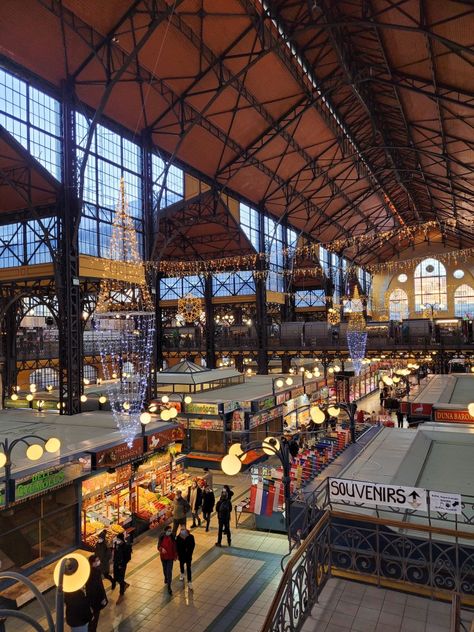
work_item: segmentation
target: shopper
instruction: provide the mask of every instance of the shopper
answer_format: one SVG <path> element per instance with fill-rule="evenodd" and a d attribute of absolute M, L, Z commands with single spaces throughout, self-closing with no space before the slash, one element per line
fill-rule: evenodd
<path fill-rule="evenodd" d="M 89 557 L 90 569 L 90 574 L 85 587 L 86 593 L 92 612 L 92 617 L 89 623 L 88 632 L 96 632 L 100 615 L 100 611 L 107 605 L 108 601 L 103 583 L 101 569 L 101 559 L 95 554 Z"/>
<path fill-rule="evenodd" d="M 213 476 L 208 467 L 204 467 L 204 474 L 202 478 L 204 480 L 205 486 L 209 486 L 212 490 L 213 486 Z"/>
<path fill-rule="evenodd" d="M 110 574 L 111 550 L 107 545 L 106 536 L 106 532 L 104 529 L 99 535 L 94 551 L 95 555 L 99 558 L 101 563 L 100 566 L 103 577 L 111 582 L 112 586 L 112 591 L 115 587 L 116 583 L 113 578 Z"/>
<path fill-rule="evenodd" d="M 370 417 L 370 422 L 372 425 L 376 425 L 378 421 L 378 416 L 376 412 L 374 411 L 372 411 Z"/>
<path fill-rule="evenodd" d="M 130 561 L 132 553 L 132 548 L 130 544 L 125 541 L 124 533 L 119 533 L 115 541 L 113 551 L 113 575 L 115 582 L 119 583 L 120 589 L 119 596 L 117 601 L 117 605 L 120 604 L 123 599 L 125 591 L 129 585 L 125 580 L 126 571 L 129 560 Z"/>
<path fill-rule="evenodd" d="M 221 547 L 223 532 L 227 535 L 228 546 L 231 546 L 231 542 L 230 521 L 232 506 L 225 489 L 223 489 L 221 496 L 216 505 L 216 510 L 218 518 L 218 540 L 215 545 Z"/>
<path fill-rule="evenodd" d="M 160 536 L 157 547 L 160 554 L 160 558 L 162 563 L 164 578 L 164 582 L 168 589 L 168 593 L 172 596 L 172 590 L 171 586 L 172 580 L 173 563 L 177 558 L 177 549 L 175 539 L 172 533 L 172 529 L 170 525 L 168 525 Z"/>
<path fill-rule="evenodd" d="M 84 590 L 81 589 L 76 591 L 64 593 L 65 611 L 65 618 L 67 623 L 70 627 L 72 632 L 88 632 L 88 625 L 92 618 L 92 611 L 87 597 Z"/>
<path fill-rule="evenodd" d="M 227 498 L 229 499 L 230 503 L 234 494 L 234 493 L 230 488 L 228 485 L 223 485 L 223 492 L 224 490 L 227 494 Z"/>
<path fill-rule="evenodd" d="M 185 565 L 187 575 L 188 587 L 191 591 L 193 590 L 191 565 L 193 552 L 195 547 L 195 537 L 185 528 L 181 528 L 176 541 L 177 552 L 180 566 L 180 581 L 184 581 L 184 573 Z"/>
<path fill-rule="evenodd" d="M 186 527 L 186 517 L 189 510 L 189 504 L 182 496 L 181 490 L 177 490 L 173 504 L 173 523 L 172 534 L 175 538 L 179 526 L 183 526 Z"/>
<path fill-rule="evenodd" d="M 191 529 L 197 526 L 201 526 L 201 519 L 199 515 L 200 510 L 202 506 L 202 489 L 197 485 L 197 481 L 198 480 L 194 479 L 191 486 L 188 488 L 187 501 L 190 507 L 191 512 L 193 520 Z"/>
<path fill-rule="evenodd" d="M 206 532 L 208 532 L 210 523 L 211 515 L 214 509 L 215 501 L 215 496 L 213 491 L 211 487 L 207 486 L 206 487 L 203 493 L 202 505 L 203 517 L 206 524 Z"/>
<path fill-rule="evenodd" d="M 400 409 L 400 408 L 396 411 L 397 423 L 399 428 L 403 428 L 404 415 Z"/>

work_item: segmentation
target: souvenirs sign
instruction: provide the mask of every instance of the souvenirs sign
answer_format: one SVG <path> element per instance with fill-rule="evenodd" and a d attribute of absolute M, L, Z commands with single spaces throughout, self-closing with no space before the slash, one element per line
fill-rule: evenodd
<path fill-rule="evenodd" d="M 388 506 L 394 508 L 404 508 L 414 510 L 427 511 L 427 492 L 425 489 L 405 486 L 381 484 L 362 481 L 330 478 L 329 485 L 330 501 L 336 503 L 377 506 Z"/>

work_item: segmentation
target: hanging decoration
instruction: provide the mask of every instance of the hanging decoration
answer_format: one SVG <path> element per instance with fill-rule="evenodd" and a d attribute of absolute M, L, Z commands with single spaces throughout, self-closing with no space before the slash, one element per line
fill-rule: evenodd
<path fill-rule="evenodd" d="M 366 323 L 363 312 L 363 306 L 359 294 L 357 286 L 356 285 L 351 302 L 352 310 L 349 314 L 347 333 L 347 343 L 356 376 L 360 374 L 363 362 L 365 356 L 367 339 Z"/>
<path fill-rule="evenodd" d="M 101 282 L 96 312 L 94 317 L 107 393 L 113 415 L 118 427 L 130 448 L 134 438 L 141 428 L 139 419 L 142 409 L 150 372 L 150 363 L 153 351 L 155 324 L 155 319 L 152 301 L 146 285 L 144 265 L 140 258 L 136 233 L 132 219 L 129 214 L 123 178 L 120 184 L 120 197 L 113 220 L 109 259 L 105 260 L 104 278 Z"/>
<path fill-rule="evenodd" d="M 389 261 L 378 264 L 369 264 L 364 266 L 365 269 L 373 274 L 378 273 L 387 273 L 392 274 L 396 272 L 402 271 L 406 272 L 407 270 L 415 268 L 418 264 L 424 261 L 428 257 L 425 255 L 423 256 L 404 260 L 394 261 Z M 438 260 L 448 264 L 456 264 L 467 261 L 474 256 L 474 248 L 465 248 L 467 249 L 454 250 L 443 253 L 433 253 L 433 256 Z"/>
<path fill-rule="evenodd" d="M 187 324 L 195 324 L 202 320 L 203 308 L 201 299 L 190 294 L 186 294 L 186 295 L 178 299 L 178 306 L 177 317 Z"/>
<path fill-rule="evenodd" d="M 334 305 L 333 307 L 328 309 L 327 319 L 329 324 L 333 326 L 335 326 L 339 325 L 341 321 L 340 312 L 340 306 L 338 305 Z"/>

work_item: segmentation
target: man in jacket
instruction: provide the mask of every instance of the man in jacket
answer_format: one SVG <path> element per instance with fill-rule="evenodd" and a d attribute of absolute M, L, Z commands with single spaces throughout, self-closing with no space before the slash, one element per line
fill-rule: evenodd
<path fill-rule="evenodd" d="M 173 537 L 175 537 L 179 526 L 183 526 L 186 527 L 186 517 L 189 510 L 189 504 L 182 496 L 181 490 L 177 490 L 175 498 L 173 502 L 173 524 L 172 533 Z"/>
<path fill-rule="evenodd" d="M 191 512 L 193 520 L 192 527 L 190 528 L 194 528 L 197 526 L 201 526 L 201 520 L 199 514 L 200 509 L 202 505 L 202 489 L 197 485 L 197 481 L 193 480 L 192 486 L 188 487 L 187 501 L 190 507 Z"/>
<path fill-rule="evenodd" d="M 157 547 L 160 554 L 160 558 L 162 563 L 164 577 L 164 581 L 168 588 L 168 593 L 172 596 L 172 591 L 171 587 L 173 566 L 174 561 L 177 559 L 177 549 L 175 539 L 172 533 L 171 526 L 168 525 L 160 536 Z"/>
<path fill-rule="evenodd" d="M 195 546 L 195 537 L 186 529 L 182 527 L 176 541 L 177 551 L 180 567 L 180 581 L 184 581 L 184 568 L 186 567 L 188 586 L 189 590 L 193 591 L 191 566 L 193 553 Z"/>
<path fill-rule="evenodd" d="M 231 503 L 225 490 L 223 490 L 220 498 L 216 505 L 216 510 L 218 518 L 218 540 L 215 545 L 221 547 L 222 537 L 223 533 L 226 533 L 227 537 L 228 545 L 231 546 L 230 518 L 232 509 Z"/>
<path fill-rule="evenodd" d="M 215 496 L 213 491 L 208 485 L 204 490 L 202 500 L 202 504 L 203 518 L 206 524 L 206 532 L 210 531 L 209 530 L 210 520 L 212 512 L 214 508 L 215 502 Z"/>
<path fill-rule="evenodd" d="M 209 486 L 212 490 L 213 486 L 213 476 L 208 467 L 204 467 L 204 474 L 202 478 L 204 481 L 205 486 Z"/>
<path fill-rule="evenodd" d="M 118 583 L 120 587 L 119 597 L 116 603 L 120 604 L 123 599 L 125 591 L 129 585 L 125 580 L 125 576 L 128 563 L 130 561 L 132 552 L 131 545 L 127 542 L 125 542 L 124 533 L 118 533 L 114 546 L 113 553 L 113 575 L 114 581 Z"/>
<path fill-rule="evenodd" d="M 83 589 L 72 592 L 67 592 L 64 594 L 65 608 L 65 618 L 67 623 L 70 627 L 72 632 L 87 632 L 89 622 L 91 621 L 92 613 L 89 601 Z"/>
<path fill-rule="evenodd" d="M 95 548 L 94 552 L 96 556 L 100 559 L 100 567 L 103 577 L 111 582 L 112 586 L 112 591 L 115 587 L 116 583 L 110 573 L 111 550 L 108 546 L 106 540 L 106 532 L 104 529 L 99 535 Z"/>
<path fill-rule="evenodd" d="M 101 566 L 101 562 L 98 556 L 95 554 L 89 557 L 90 568 L 90 574 L 85 586 L 86 595 L 89 601 L 92 612 L 92 617 L 89 623 L 88 632 L 96 632 L 100 615 L 100 611 L 107 605 L 108 601 L 102 579 Z"/>

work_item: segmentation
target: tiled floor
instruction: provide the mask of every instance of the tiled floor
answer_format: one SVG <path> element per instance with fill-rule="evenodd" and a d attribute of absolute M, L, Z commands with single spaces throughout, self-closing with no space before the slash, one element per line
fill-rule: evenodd
<path fill-rule="evenodd" d="M 319 602 L 313 609 L 311 617 L 303 625 L 302 632 L 450 632 L 450 604 L 444 603 L 393 591 L 337 579 L 330 579 L 322 593 Z M 470 623 L 473 617 L 472 613 L 463 611 L 463 620 Z"/>
<path fill-rule="evenodd" d="M 133 548 L 133 556 L 128 568 L 127 579 L 130 585 L 121 604 L 117 606 L 118 588 L 112 594 L 107 581 L 109 604 L 102 613 L 98 628 L 99 632 L 163 632 L 170 629 L 197 632 L 259 632 L 281 577 L 280 560 L 289 549 L 286 536 L 251 531 L 235 528 L 232 520 L 232 547 L 215 547 L 217 529 L 216 518 L 212 517 L 210 533 L 206 533 L 202 527 L 195 530 L 196 548 L 193 560 L 193 591 L 189 591 L 186 583 L 179 582 L 179 565 L 174 565 L 173 595 L 169 596 L 164 585 L 161 565 L 156 549 L 156 533 L 148 532 L 138 539 Z M 36 601 L 22 609 L 44 624 L 44 619 Z M 235 500 L 248 488 L 248 479 L 235 477 Z M 16 621 L 8 620 L 6 627 L 7 632 L 27 632 L 30 628 Z M 45 595 L 52 610 L 54 603 L 54 590 Z M 217 476 L 215 482 L 216 489 L 220 488 L 221 478 Z"/>

